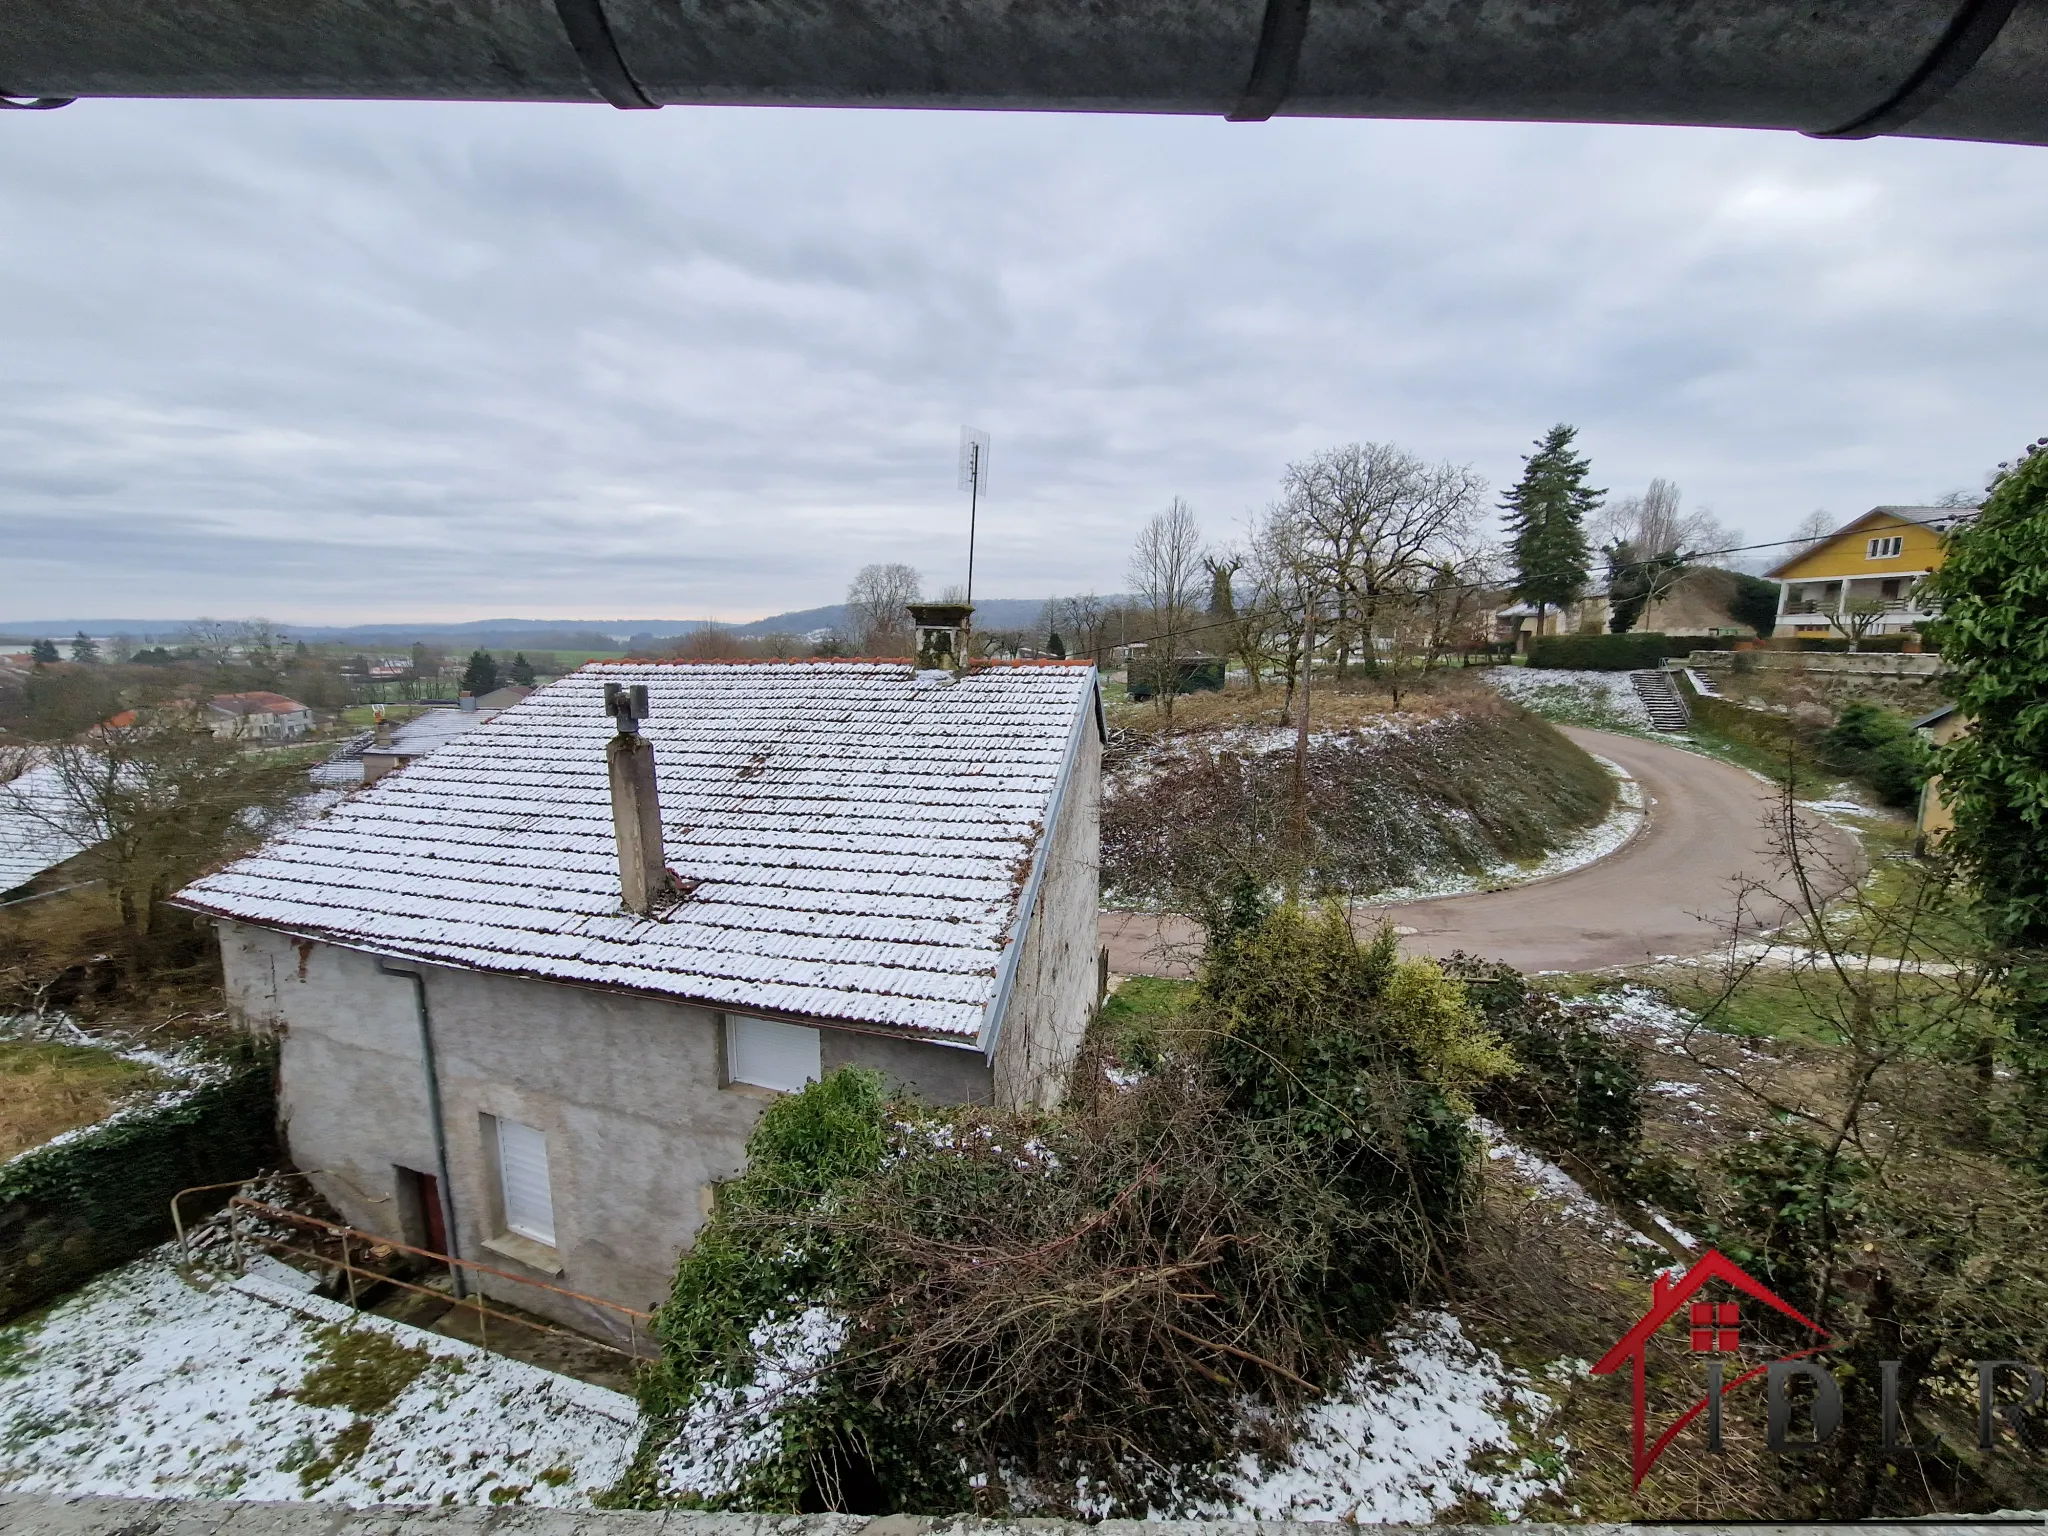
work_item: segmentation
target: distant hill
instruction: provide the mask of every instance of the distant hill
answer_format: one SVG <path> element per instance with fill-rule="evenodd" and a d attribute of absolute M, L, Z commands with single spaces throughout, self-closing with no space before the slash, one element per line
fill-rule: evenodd
<path fill-rule="evenodd" d="M 771 633 L 805 634 L 820 628 L 844 633 L 848 624 L 848 609 L 844 603 L 777 614 L 754 622 L 726 626 L 741 636 L 756 637 Z M 985 630 L 1034 629 L 1041 621 L 1046 599 L 985 599 L 976 601 L 973 621 L 977 628 Z"/>
<path fill-rule="evenodd" d="M 806 634 L 821 628 L 844 632 L 847 610 L 843 603 L 780 613 L 752 622 L 722 623 L 700 619 L 632 619 L 542 620 L 507 618 L 451 623 L 374 624 L 350 626 L 279 624 L 289 638 L 375 650 L 402 650 L 416 641 L 452 649 L 601 650 L 687 634 L 710 625 L 751 637 L 774 633 Z M 156 619 L 66 618 L 0 622 L 0 644 L 44 638 L 66 640 L 81 630 L 91 636 L 128 635 L 139 643 L 174 643 L 187 621 Z M 976 603 L 975 622 L 981 629 L 1031 630 L 1040 623 L 1045 599 L 984 599 Z"/>

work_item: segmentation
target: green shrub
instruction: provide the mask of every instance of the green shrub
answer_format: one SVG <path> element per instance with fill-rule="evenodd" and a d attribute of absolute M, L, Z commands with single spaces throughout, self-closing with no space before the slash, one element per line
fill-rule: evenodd
<path fill-rule="evenodd" d="M 1905 719 L 1877 706 L 1857 701 L 1845 704 L 1836 721 L 1820 738 L 1820 754 L 1824 765 L 1863 781 L 1886 804 L 1904 807 L 1914 805 L 1926 777 L 1929 750 Z"/>
<path fill-rule="evenodd" d="M 773 1104 L 750 1139 L 748 1171 L 725 1187 L 655 1322 L 662 1358 L 641 1380 L 649 1430 L 619 1499 L 650 1504 L 676 1495 L 663 1485 L 662 1449 L 697 1407 L 733 1418 L 750 1452 L 739 1472 L 700 1492 L 714 1508 L 952 1513 L 975 1503 L 966 1471 L 1001 1467 L 1054 1491 L 1084 1479 L 1126 1511 L 1205 1492 L 1167 1473 L 1232 1457 L 1247 1399 L 1285 1410 L 1334 1380 L 1357 1347 L 1383 1329 L 1456 1241 L 1471 1191 L 1471 1138 L 1457 1100 L 1512 1064 L 1457 984 L 1429 963 L 1399 963 L 1389 935 L 1361 946 L 1339 910 L 1262 912 L 1249 900 L 1215 944 L 1200 993 L 1169 1010 L 1170 1030 L 1131 1032 L 1141 1061 L 1109 1080 L 1096 1054 L 1060 1111 L 934 1108 L 888 1098 L 875 1074 L 848 1068 Z M 774 1327 L 814 1306 L 845 1320 L 842 1343 L 797 1375 L 757 1358 Z M 1000 1478 L 980 1503 L 1001 1510 Z"/>
<path fill-rule="evenodd" d="M 1478 1102 L 1482 1112 L 1551 1154 L 1574 1156 L 1624 1182 L 1639 1157 L 1645 1075 L 1639 1050 L 1562 1007 L 1555 997 L 1531 990 L 1515 968 L 1459 954 L 1446 964 L 1450 973 L 1461 978 L 1488 1025 L 1520 1064 L 1521 1071 L 1488 1082 Z"/>
<path fill-rule="evenodd" d="M 1660 667 L 1667 656 L 1682 652 L 1690 643 L 1657 632 L 1616 634 L 1543 636 L 1531 642 L 1528 664 L 1534 668 L 1621 671 Z"/>
<path fill-rule="evenodd" d="M 1769 637 L 1775 629 L 1781 592 L 1778 584 L 1747 573 L 1730 572 L 1734 579 L 1734 589 L 1729 602 L 1730 617 L 1754 630 L 1759 637 Z"/>
<path fill-rule="evenodd" d="M 1176 693 L 1183 694 L 1201 691 L 1221 691 L 1226 685 L 1226 667 L 1223 659 L 1210 657 L 1186 657 L 1176 661 L 1174 670 L 1177 678 Z M 1142 655 L 1133 659 L 1127 670 L 1127 697 L 1134 701 L 1150 700 L 1159 690 L 1160 667 L 1146 661 Z"/>
<path fill-rule="evenodd" d="M 130 1111 L 61 1141 L 20 1154 L 0 1174 L 0 1278 L 0 1320 L 73 1289 L 99 1271 L 134 1258 L 173 1233 L 168 1202 L 181 1189 L 247 1178 L 277 1164 L 279 1154 L 271 1052 L 250 1046 L 238 1052 L 235 1068 L 222 1079 L 177 1095 L 159 1107 Z M 187 1219 L 226 1199 L 230 1190 L 196 1198 L 184 1209 Z"/>
<path fill-rule="evenodd" d="M 2048 1094 L 2048 711 L 2041 702 L 2048 697 L 2048 452 L 2037 442 L 1998 477 L 1977 519 L 1947 535 L 1947 559 L 1926 583 L 1928 598 L 1943 605 L 1936 633 L 1949 669 L 1949 691 L 1973 728 L 1943 748 L 1938 763 L 1944 796 L 1955 811 L 1955 828 L 1945 842 L 1975 883 L 2010 1016 L 2021 1040 L 2035 1057 L 2028 1070 Z"/>

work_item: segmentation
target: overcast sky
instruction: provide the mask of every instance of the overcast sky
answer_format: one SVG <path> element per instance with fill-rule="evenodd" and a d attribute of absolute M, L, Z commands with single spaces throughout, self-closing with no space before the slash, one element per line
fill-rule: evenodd
<path fill-rule="evenodd" d="M 1598 482 L 1621 495 L 1662 474 L 1748 536 L 1774 538 L 1815 506 L 1840 514 L 1966 488 L 2048 426 L 2048 150 L 1669 129 L 696 109 L 92 101 L 0 121 L 0 619 L 262 613 L 284 622 L 627 616 L 735 618 L 838 600 L 860 563 L 907 560 L 935 587 L 960 579 L 967 512 L 954 469 L 963 420 L 994 434 L 976 587 L 991 596 L 1118 588 L 1137 524 L 1178 493 L 1219 539 L 1270 497 L 1287 460 L 1345 441 L 1383 439 L 1511 481 L 1531 438 L 1558 419 L 1578 424 Z"/>

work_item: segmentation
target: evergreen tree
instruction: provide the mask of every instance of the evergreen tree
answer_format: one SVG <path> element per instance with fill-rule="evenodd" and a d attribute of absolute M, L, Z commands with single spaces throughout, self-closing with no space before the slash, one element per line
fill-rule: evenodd
<path fill-rule="evenodd" d="M 1576 429 L 1560 422 L 1537 442 L 1535 452 L 1524 458 L 1524 475 L 1502 503 L 1507 519 L 1517 580 L 1514 595 L 1537 606 L 1537 634 L 1541 635 L 1546 607 L 1563 607 L 1576 600 L 1586 586 L 1592 555 L 1584 529 L 1585 517 L 1600 506 L 1606 492 L 1587 485 L 1589 461 L 1572 453 Z"/>
<path fill-rule="evenodd" d="M 535 668 L 521 651 L 515 655 L 508 667 L 508 678 L 511 683 L 519 686 L 534 687 L 536 680 Z"/>
<path fill-rule="evenodd" d="M 61 657 L 56 642 L 47 638 L 41 638 L 32 642 L 30 654 L 33 661 L 37 663 L 54 663 L 60 661 Z"/>
<path fill-rule="evenodd" d="M 498 685 L 497 665 L 494 658 L 485 650 L 479 649 L 474 651 L 468 661 L 462 677 L 462 688 L 476 696 L 481 696 L 494 690 Z"/>
<path fill-rule="evenodd" d="M 1065 645 L 1062 636 L 1056 631 L 1049 633 L 1047 651 L 1052 658 L 1064 660 L 1067 654 Z"/>
<path fill-rule="evenodd" d="M 89 637 L 82 630 L 77 632 L 70 644 L 71 658 L 75 663 L 97 663 L 100 659 L 99 649 L 96 642 Z"/>
<path fill-rule="evenodd" d="M 1972 880 L 2015 1035 L 2033 1058 L 2028 1064 L 2035 1079 L 2048 1092 L 2048 711 L 2041 703 L 2048 695 L 2048 438 L 2044 438 L 1997 478 L 1978 518 L 1948 534 L 1946 559 L 1923 588 L 1942 614 L 1935 631 L 1947 673 L 1944 685 L 1971 729 L 1942 750 L 1935 764 L 1942 794 L 1954 810 L 1955 828 L 1944 844 Z"/>

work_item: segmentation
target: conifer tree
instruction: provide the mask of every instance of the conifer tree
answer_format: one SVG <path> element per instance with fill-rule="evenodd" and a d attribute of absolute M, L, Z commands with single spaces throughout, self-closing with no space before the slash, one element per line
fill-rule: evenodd
<path fill-rule="evenodd" d="M 495 660 L 487 651 L 480 649 L 474 651 L 469 659 L 462 677 L 463 689 L 479 697 L 495 690 L 497 686 L 497 668 Z"/>
<path fill-rule="evenodd" d="M 1573 603 L 1584 589 L 1589 574 L 1592 554 L 1584 529 L 1585 517 L 1600 506 L 1606 491 L 1588 486 L 1589 461 L 1573 452 L 1576 428 L 1560 422 L 1535 444 L 1536 451 L 1524 458 L 1524 474 L 1502 503 L 1511 536 L 1511 552 L 1517 576 L 1514 595 L 1537 606 L 1537 635 L 1542 635 L 1545 609 Z"/>
<path fill-rule="evenodd" d="M 75 663 L 97 663 L 100 659 L 99 646 L 81 629 L 76 634 L 70 644 L 71 658 Z"/>
<path fill-rule="evenodd" d="M 519 686 L 530 687 L 534 686 L 536 678 L 534 667 L 522 651 L 515 654 L 508 668 L 508 678 L 511 683 Z"/>
<path fill-rule="evenodd" d="M 54 663 L 60 661 L 61 657 L 56 642 L 47 638 L 39 638 L 32 642 L 30 654 L 35 663 Z"/>

